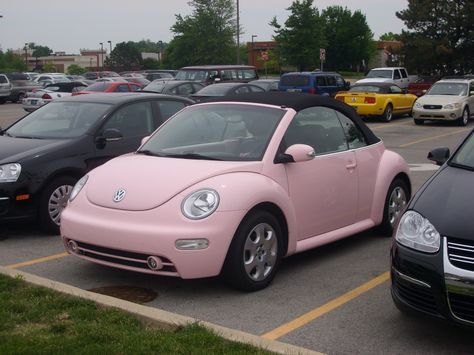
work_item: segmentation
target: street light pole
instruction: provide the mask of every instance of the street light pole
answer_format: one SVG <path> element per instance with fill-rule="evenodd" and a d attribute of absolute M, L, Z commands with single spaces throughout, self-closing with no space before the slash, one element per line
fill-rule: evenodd
<path fill-rule="evenodd" d="M 251 38 L 251 44 L 252 42 L 251 51 L 251 55 L 252 61 L 251 61 L 252 63 L 250 64 L 255 65 L 255 61 L 254 48 L 254 38 L 259 37 L 256 35 L 252 35 Z"/>
<path fill-rule="evenodd" d="M 100 64 L 103 69 L 103 42 L 98 43 L 100 44 L 101 48 L 101 62 Z"/>
<path fill-rule="evenodd" d="M 111 54 L 112 50 L 112 43 L 109 39 L 107 42 L 109 43 L 110 49 L 110 53 L 109 56 Z"/>
<path fill-rule="evenodd" d="M 27 53 L 28 46 L 27 48 L 28 44 L 29 43 L 25 43 L 25 48 L 24 46 L 25 54 L 25 64 L 27 68 L 28 71 L 28 51 Z"/>
<path fill-rule="evenodd" d="M 240 32 L 239 13 L 239 0 L 237 0 L 236 2 L 237 18 L 236 16 L 237 32 L 237 64 L 240 64 Z"/>

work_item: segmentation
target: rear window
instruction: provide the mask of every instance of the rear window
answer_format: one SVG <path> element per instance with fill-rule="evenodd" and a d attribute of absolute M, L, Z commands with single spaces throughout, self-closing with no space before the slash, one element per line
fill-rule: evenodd
<path fill-rule="evenodd" d="M 29 78 L 26 74 L 20 73 L 11 73 L 7 75 L 10 80 L 29 80 Z"/>
<path fill-rule="evenodd" d="M 280 85 L 285 86 L 308 86 L 310 83 L 310 79 L 309 75 L 302 75 L 296 74 L 294 75 L 286 75 L 282 76 L 280 81 Z"/>
<path fill-rule="evenodd" d="M 109 87 L 110 87 L 112 83 L 110 82 L 98 82 L 91 85 L 86 88 L 87 91 L 104 91 Z"/>
<path fill-rule="evenodd" d="M 2 75 L 0 75 L 0 82 L 1 84 L 8 83 L 6 76 Z"/>

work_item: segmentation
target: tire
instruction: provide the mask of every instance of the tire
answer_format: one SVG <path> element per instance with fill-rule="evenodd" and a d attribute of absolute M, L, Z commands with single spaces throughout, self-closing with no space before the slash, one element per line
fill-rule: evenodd
<path fill-rule="evenodd" d="M 462 113 L 461 117 L 459 117 L 458 121 L 458 125 L 461 126 L 466 126 L 469 120 L 470 116 L 469 108 L 467 107 L 465 107 Z"/>
<path fill-rule="evenodd" d="M 5 104 L 6 100 L 5 98 L 0 98 L 0 105 Z"/>
<path fill-rule="evenodd" d="M 378 228 L 380 233 L 387 236 L 391 236 L 398 221 L 405 209 L 410 197 L 408 188 L 406 184 L 403 180 L 397 178 L 393 180 L 388 190 L 385 201 L 384 206 L 383 218 L 382 222 Z"/>
<path fill-rule="evenodd" d="M 414 123 L 417 125 L 423 125 L 425 121 L 426 120 L 420 119 L 414 119 Z"/>
<path fill-rule="evenodd" d="M 26 95 L 24 94 L 26 93 L 20 92 L 17 97 L 17 102 L 21 104 L 23 99 L 24 99 Z"/>
<path fill-rule="evenodd" d="M 60 215 L 66 204 L 73 187 L 78 180 L 69 176 L 63 176 L 55 179 L 48 184 L 42 191 L 39 203 L 39 210 L 38 214 L 39 218 L 39 224 L 44 231 L 59 234 Z"/>
<path fill-rule="evenodd" d="M 389 103 L 386 107 L 382 116 L 382 120 L 386 122 L 388 122 L 392 120 L 393 116 L 393 106 L 390 104 Z"/>
<path fill-rule="evenodd" d="M 256 291 L 267 287 L 273 279 L 281 262 L 282 254 L 283 238 L 280 225 L 276 219 L 271 213 L 261 210 L 253 212 L 242 221 L 235 234 L 227 254 L 223 269 L 222 276 L 229 285 L 240 290 L 247 291 Z"/>

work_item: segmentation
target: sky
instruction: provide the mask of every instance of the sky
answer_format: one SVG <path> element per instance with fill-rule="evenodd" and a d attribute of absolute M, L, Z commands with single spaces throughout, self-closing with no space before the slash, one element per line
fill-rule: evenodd
<path fill-rule="evenodd" d="M 120 42 L 145 40 L 169 42 L 173 36 L 170 27 L 176 22 L 175 15 L 179 14 L 183 16 L 190 15 L 193 9 L 186 0 L 51 0 L 45 2 L 29 0 L 0 0 L 0 34 L 0 46 L 3 50 L 24 48 L 25 43 L 33 42 L 38 45 L 48 46 L 54 52 L 79 53 L 81 49 L 100 49 L 100 41 L 108 51 L 110 47 L 108 40 L 114 45 Z M 239 0 L 240 23 L 243 30 L 240 37 L 240 43 L 251 42 L 251 35 L 256 35 L 255 41 L 263 41 L 272 40 L 274 32 L 269 23 L 274 16 L 282 25 L 291 13 L 287 10 L 293 0 Z M 336 5 L 346 7 L 353 12 L 359 10 L 366 16 L 367 22 L 377 40 L 381 34 L 389 32 L 398 33 L 405 28 L 403 23 L 395 16 L 395 12 L 407 9 L 408 0 L 314 0 L 313 5 L 321 11 L 327 7 Z"/>

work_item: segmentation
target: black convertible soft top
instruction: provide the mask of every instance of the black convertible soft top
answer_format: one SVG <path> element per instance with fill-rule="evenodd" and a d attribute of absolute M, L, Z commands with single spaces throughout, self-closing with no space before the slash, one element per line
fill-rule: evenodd
<path fill-rule="evenodd" d="M 300 111 L 315 106 L 323 106 L 331 108 L 341 112 L 353 121 L 357 125 L 365 136 L 368 144 L 373 144 L 381 141 L 365 124 L 352 107 L 338 100 L 325 96 L 302 93 L 280 92 L 275 91 L 273 92 L 267 92 L 247 93 L 210 99 L 204 102 L 220 102 L 224 101 L 233 102 L 251 102 L 278 106 L 284 108 L 291 108 L 296 111 Z"/>

